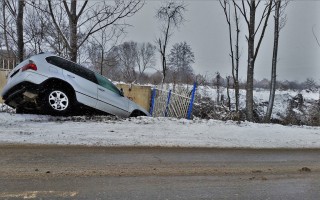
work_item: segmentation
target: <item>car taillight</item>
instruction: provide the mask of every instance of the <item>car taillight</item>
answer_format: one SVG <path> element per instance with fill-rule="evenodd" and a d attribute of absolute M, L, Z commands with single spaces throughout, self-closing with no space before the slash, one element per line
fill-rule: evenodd
<path fill-rule="evenodd" d="M 31 70 L 37 71 L 37 66 L 36 65 L 32 63 L 29 63 L 27 64 L 20 69 L 23 71 L 25 71 L 30 69 Z"/>

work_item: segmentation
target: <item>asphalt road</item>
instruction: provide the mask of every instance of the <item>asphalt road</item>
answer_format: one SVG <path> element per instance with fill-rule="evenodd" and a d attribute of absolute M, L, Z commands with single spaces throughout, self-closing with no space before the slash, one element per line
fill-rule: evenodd
<path fill-rule="evenodd" d="M 184 148 L 118 148 L 67 146 L 8 146 L 0 146 L 0 199 L 134 199 L 281 199 L 320 199 L 320 150 L 272 150 Z"/>

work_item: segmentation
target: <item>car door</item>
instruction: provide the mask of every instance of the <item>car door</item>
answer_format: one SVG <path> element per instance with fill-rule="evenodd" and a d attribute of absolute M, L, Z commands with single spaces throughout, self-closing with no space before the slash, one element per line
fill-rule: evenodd
<path fill-rule="evenodd" d="M 125 97 L 122 94 L 118 88 L 111 82 L 104 77 L 96 73 L 95 73 L 98 83 L 98 98 L 97 109 L 98 109 L 111 114 L 123 117 L 128 117 L 130 114 L 128 110 L 129 108 L 129 100 Z"/>
<path fill-rule="evenodd" d="M 88 78 L 88 73 L 83 71 L 78 75 L 65 70 L 64 70 L 63 74 L 68 82 L 74 87 L 78 101 L 84 104 L 93 108 L 96 108 L 98 100 L 97 84 L 92 81 Z"/>
<path fill-rule="evenodd" d="M 74 89 L 76 93 L 77 101 L 93 108 L 96 108 L 97 104 L 97 95 L 98 97 L 97 90 L 97 80 L 93 72 L 90 70 L 82 66 L 72 62 L 56 56 L 52 56 L 45 59 L 51 64 L 63 69 L 63 75 L 66 81 L 70 84 L 71 84 Z"/>

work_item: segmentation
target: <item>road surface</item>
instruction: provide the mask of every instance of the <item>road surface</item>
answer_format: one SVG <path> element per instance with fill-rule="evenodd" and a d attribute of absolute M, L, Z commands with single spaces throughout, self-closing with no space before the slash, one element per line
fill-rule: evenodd
<path fill-rule="evenodd" d="M 150 148 L 102 147 L 27 145 L 22 146 L 14 145 L 5 145 L 0 147 L 0 199 L 131 199 L 279 199 L 318 199 L 320 195 L 320 150 L 284 150 L 227 149 L 189 148 Z"/>

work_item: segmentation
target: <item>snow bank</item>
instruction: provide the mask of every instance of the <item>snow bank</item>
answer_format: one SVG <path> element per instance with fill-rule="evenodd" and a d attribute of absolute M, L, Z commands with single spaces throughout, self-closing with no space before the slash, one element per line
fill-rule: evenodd
<path fill-rule="evenodd" d="M 286 90 L 276 90 L 275 95 L 274 105 L 272 115 L 272 119 L 281 119 L 286 115 L 288 104 L 291 99 L 301 93 L 305 102 L 306 107 L 310 107 L 311 104 L 308 102 L 313 102 L 319 99 L 319 95 L 320 95 L 318 91 L 308 91 L 304 90 L 300 91 Z M 270 91 L 265 89 L 254 89 L 254 100 L 255 104 L 259 107 L 259 112 L 260 110 L 263 117 L 267 110 L 267 102 L 269 102 L 269 95 Z M 217 89 L 212 87 L 206 86 L 199 86 L 197 89 L 198 94 L 204 96 L 209 97 L 214 100 L 218 99 L 217 98 Z M 239 99 L 240 109 L 245 109 L 246 105 L 245 106 L 246 96 L 246 90 L 241 89 L 240 91 Z M 235 104 L 235 97 L 234 90 L 230 88 L 230 94 L 231 102 Z M 220 87 L 220 93 L 225 96 L 225 100 L 227 97 L 227 92 L 226 88 Z"/>
<path fill-rule="evenodd" d="M 247 148 L 320 148 L 320 127 L 300 127 L 294 126 L 288 127 L 279 125 L 265 124 L 257 124 L 246 122 L 239 124 L 231 121 L 225 122 L 213 120 L 203 120 L 197 119 L 188 121 L 183 119 L 141 117 L 123 120 L 114 118 L 102 117 L 93 118 L 83 117 L 73 117 L 69 118 L 33 115 L 23 115 L 4 113 L 0 113 L 0 144 L 9 144 L 13 143 L 24 144 L 62 144 L 100 146 L 152 146 L 175 147 L 198 147 Z"/>

